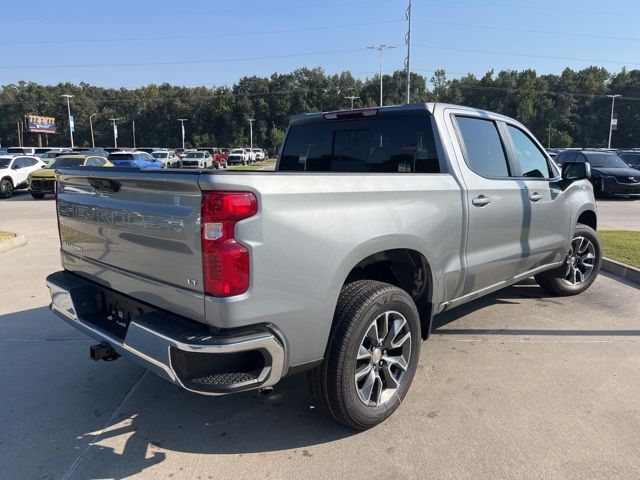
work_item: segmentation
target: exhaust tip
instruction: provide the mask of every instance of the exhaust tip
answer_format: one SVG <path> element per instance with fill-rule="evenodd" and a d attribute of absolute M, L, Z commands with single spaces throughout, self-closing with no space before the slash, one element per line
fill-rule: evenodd
<path fill-rule="evenodd" d="M 107 361 L 111 361 L 115 360 L 121 356 L 113 349 L 113 348 L 110 344 L 106 342 L 101 342 L 103 343 L 92 345 L 90 347 L 90 358 L 95 361 L 103 360 Z"/>

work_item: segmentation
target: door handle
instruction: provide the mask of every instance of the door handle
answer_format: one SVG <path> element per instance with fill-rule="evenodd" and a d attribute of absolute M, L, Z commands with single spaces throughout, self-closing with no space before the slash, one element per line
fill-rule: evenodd
<path fill-rule="evenodd" d="M 485 206 L 491 202 L 491 198 L 483 195 L 480 195 L 472 199 L 472 204 L 476 206 L 482 207 Z"/>
<path fill-rule="evenodd" d="M 534 193 L 530 195 L 530 200 L 534 202 L 538 202 L 539 201 L 543 198 L 542 195 L 537 192 L 534 192 Z"/>

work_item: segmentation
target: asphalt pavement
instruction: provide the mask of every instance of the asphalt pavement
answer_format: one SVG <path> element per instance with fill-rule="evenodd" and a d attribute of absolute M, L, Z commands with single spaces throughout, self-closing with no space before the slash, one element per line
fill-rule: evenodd
<path fill-rule="evenodd" d="M 637 287 L 602 274 L 587 294 L 569 298 L 551 297 L 531 282 L 525 282 L 459 308 L 437 318 L 435 333 L 423 346 L 420 366 L 412 387 L 402 406 L 387 422 L 367 432 L 355 433 L 327 420 L 312 404 L 302 376 L 283 380 L 269 397 L 250 392 L 224 397 L 207 397 L 185 392 L 124 359 L 108 363 L 88 360 L 89 340 L 49 312 L 45 275 L 59 268 L 57 229 L 53 200 L 35 201 L 23 194 L 0 204 L 0 229 L 25 234 L 28 244 L 0 255 L 3 272 L 0 291 L 0 426 L 0 477 L 10 479 L 160 478 L 187 479 L 251 478 L 299 478 L 610 479 L 639 479 L 640 473 L 640 293 Z M 633 206 L 629 226 L 637 221 L 640 201 L 624 203 Z M 608 206 L 600 209 L 602 229 L 609 227 Z M 616 216 L 623 209 L 612 207 Z"/>

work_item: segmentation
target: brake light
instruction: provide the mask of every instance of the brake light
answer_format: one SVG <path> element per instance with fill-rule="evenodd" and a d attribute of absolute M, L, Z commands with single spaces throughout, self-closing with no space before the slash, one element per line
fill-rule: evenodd
<path fill-rule="evenodd" d="M 329 112 L 323 114 L 323 118 L 327 120 L 339 120 L 354 119 L 359 118 L 376 116 L 378 112 L 378 108 L 368 108 L 366 109 L 349 110 L 343 111 Z"/>
<path fill-rule="evenodd" d="M 203 192 L 201 212 L 201 235 L 203 262 L 204 291 L 208 295 L 219 297 L 227 297 L 243 293 L 249 288 L 250 274 L 249 252 L 246 247 L 235 240 L 235 226 L 238 221 L 251 217 L 257 213 L 257 200 L 254 194 L 249 192 L 238 192 L 209 191 Z"/>

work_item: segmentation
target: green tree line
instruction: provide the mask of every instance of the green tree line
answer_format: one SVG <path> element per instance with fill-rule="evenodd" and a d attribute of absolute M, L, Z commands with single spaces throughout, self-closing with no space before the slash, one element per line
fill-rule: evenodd
<path fill-rule="evenodd" d="M 338 110 L 350 107 L 348 96 L 358 96 L 355 107 L 376 106 L 379 100 L 379 76 L 360 81 L 349 72 L 329 75 L 320 68 L 302 68 L 286 74 L 273 73 L 270 77 L 243 77 L 233 86 L 188 88 L 164 84 L 132 89 L 103 88 L 83 83 L 77 85 L 66 83 L 50 86 L 29 82 L 5 85 L 0 88 L 0 138 L 3 146 L 18 144 L 18 123 L 27 113 L 55 117 L 59 134 L 50 137 L 49 146 L 69 145 L 66 103 L 61 94 L 75 95 L 70 104 L 75 120 L 75 144 L 86 146 L 91 144 L 89 115 L 98 114 L 93 118 L 96 146 L 109 146 L 114 143 L 110 118 L 118 118 L 119 146 L 133 146 L 132 121 L 135 121 L 137 146 L 179 146 L 182 140 L 178 118 L 187 118 L 185 125 L 187 146 L 235 146 L 249 144 L 249 118 L 254 118 L 254 145 L 278 148 L 291 115 L 301 112 Z M 559 75 L 538 75 L 534 70 L 489 72 L 480 78 L 470 74 L 460 78 L 448 79 L 444 70 L 439 70 L 429 78 L 413 72 L 411 77 L 412 102 L 438 101 L 487 109 L 516 118 L 528 127 L 543 143 L 558 147 L 578 146 L 601 147 L 607 144 L 611 101 L 606 95 L 619 94 L 616 105 L 619 128 L 613 135 L 613 147 L 640 147 L 640 69 L 612 73 L 601 67 L 590 67 L 577 71 L 567 68 Z M 405 98 L 406 76 L 402 70 L 383 76 L 385 104 L 402 104 Z M 34 145 L 37 139 L 31 134 L 25 134 L 25 145 Z"/>

